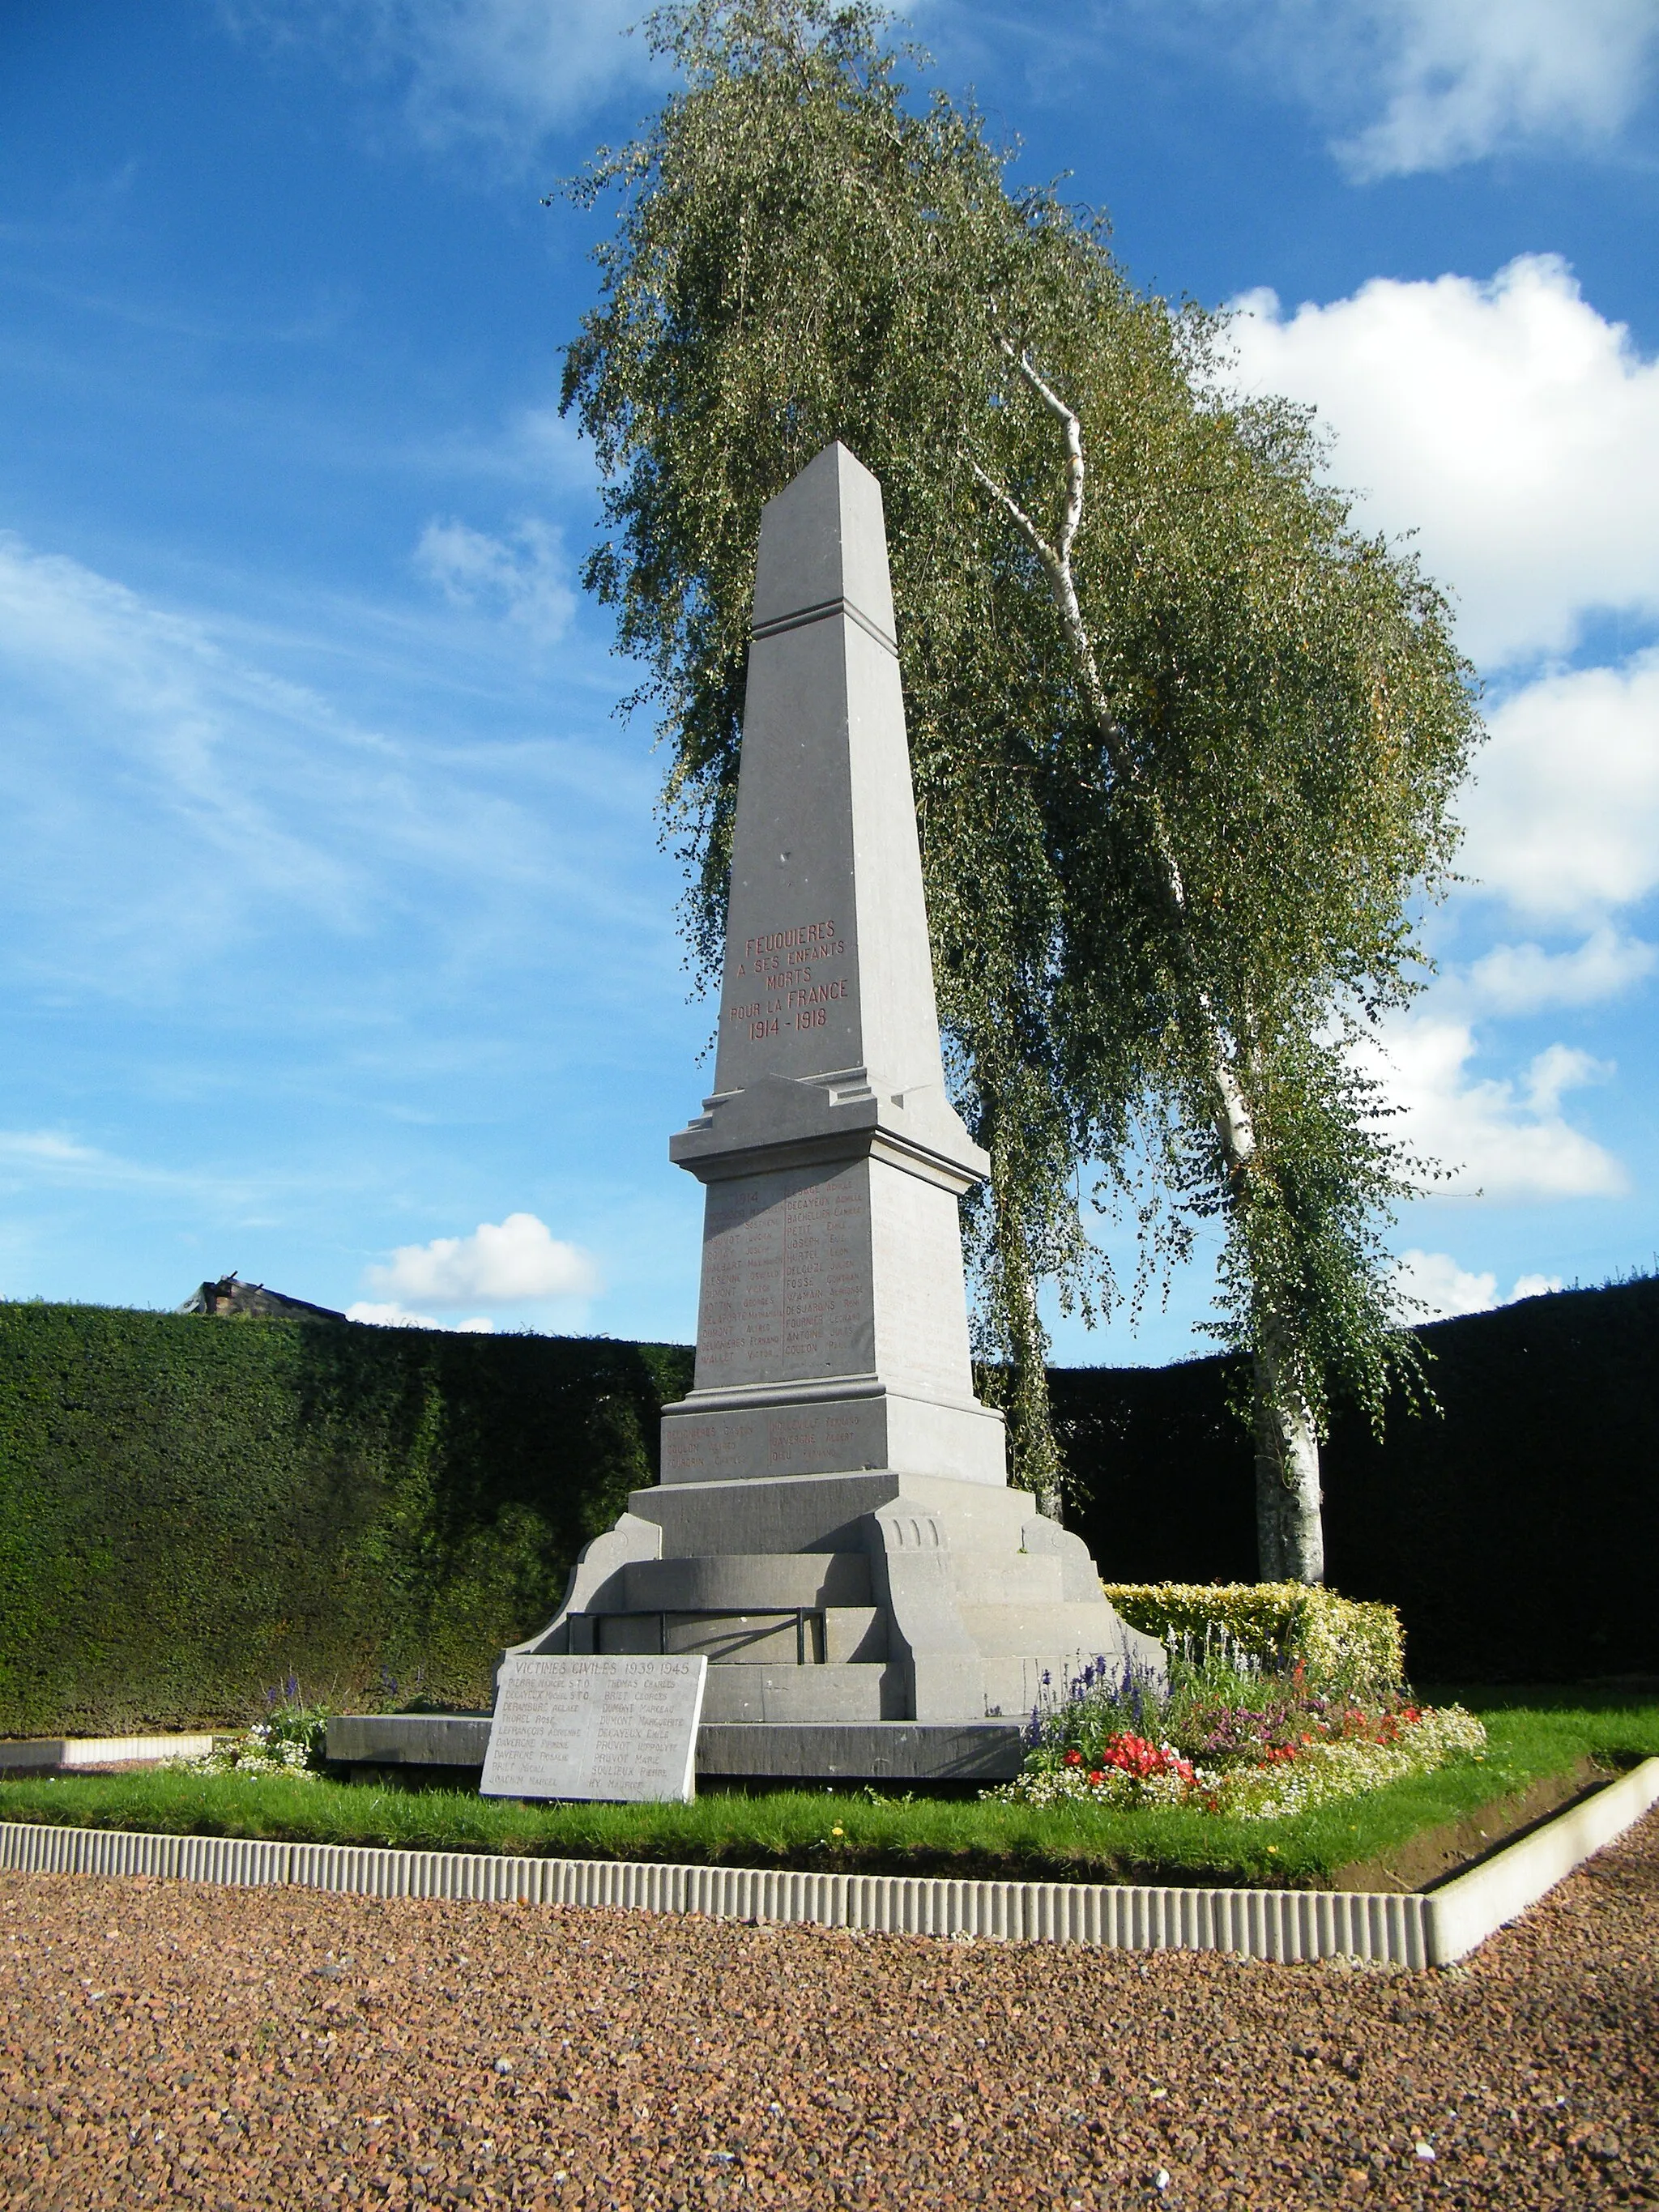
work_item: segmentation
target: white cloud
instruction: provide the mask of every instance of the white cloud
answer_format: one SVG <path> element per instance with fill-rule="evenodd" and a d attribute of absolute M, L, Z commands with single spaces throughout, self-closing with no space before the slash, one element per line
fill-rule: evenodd
<path fill-rule="evenodd" d="M 1468 831 L 1459 867 L 1524 913 L 1571 920 L 1640 899 L 1659 885 L 1659 652 L 1648 652 L 1618 669 L 1589 669 L 1548 676 L 1517 691 L 1489 715 L 1490 742 L 1477 760 L 1474 778 L 1460 805 Z"/>
<path fill-rule="evenodd" d="M 0 677 L 6 685 L 9 742 L 0 757 L 0 789 L 11 818 L 16 855 L 7 884 L 12 896 L 33 889 L 46 903 L 65 890 L 84 898 L 78 870 L 65 875 L 60 846 L 91 833 L 99 843 L 95 910 L 106 926 L 137 921 L 149 928 L 210 931 L 221 916 L 261 894 L 340 915 L 351 906 L 356 870 L 289 823 L 260 788 L 259 768 L 280 755 L 276 782 L 292 785 L 297 748 L 309 749 L 323 733 L 350 742 L 322 700 L 228 656 L 200 623 L 160 608 L 69 558 L 35 553 L 12 533 L 0 533 Z M 210 855 L 221 887 L 201 906 L 178 900 L 177 847 L 184 842 Z M 173 848 L 176 860 L 162 879 L 150 871 L 158 841 Z M 148 912 L 134 880 L 147 878 L 155 896 Z"/>
<path fill-rule="evenodd" d="M 1492 1078 L 1470 1079 L 1467 1067 L 1477 1050 L 1473 1031 L 1466 1023 L 1426 1014 L 1392 1024 L 1385 1041 L 1383 1077 L 1389 1095 L 1403 1113 L 1401 1132 L 1410 1145 L 1450 1171 L 1438 1192 L 1513 1203 L 1623 1194 L 1630 1185 L 1622 1164 L 1595 1140 L 1569 1125 L 1561 1110 L 1562 1096 L 1569 1090 L 1606 1079 L 1613 1070 L 1583 1052 L 1556 1043 L 1534 1057 L 1520 1082 Z"/>
<path fill-rule="evenodd" d="M 453 1333 L 473 1334 L 494 1334 L 494 1320 L 483 1315 L 448 1324 L 435 1317 L 408 1310 L 396 1300 L 386 1302 L 355 1301 L 346 1310 L 346 1319 L 356 1322 L 378 1326 L 416 1328 L 448 1329 Z"/>
<path fill-rule="evenodd" d="M 1443 170 L 1498 154 L 1541 149 L 1611 153 L 1638 114 L 1646 92 L 1659 24 L 1651 0 L 1139 0 L 1139 16 L 1188 52 L 1201 38 L 1207 58 L 1220 49 L 1281 95 L 1298 99 L 1334 131 L 1330 149 L 1356 182 Z"/>
<path fill-rule="evenodd" d="M 1555 1043 L 1536 1055 L 1529 1065 L 1526 1079 L 1526 1098 L 1531 1112 L 1543 1118 L 1558 1115 L 1561 1099 L 1565 1091 L 1606 1080 L 1616 1072 L 1612 1063 L 1599 1061 L 1583 1049 Z"/>
<path fill-rule="evenodd" d="M 526 488 L 530 496 L 562 495 L 574 492 L 590 501 L 595 495 L 599 475 L 593 450 L 573 416 L 562 414 L 556 403 L 514 409 L 494 433 L 484 434 L 465 428 L 447 433 L 411 451 L 424 465 L 450 476 L 461 472 L 483 481 Z"/>
<path fill-rule="evenodd" d="M 568 584 L 558 530 L 532 518 L 518 525 L 509 539 L 490 536 L 457 520 L 428 522 L 415 552 L 416 565 L 456 605 L 495 612 L 523 627 L 538 642 L 552 642 L 564 633 L 575 611 L 575 595 Z"/>
<path fill-rule="evenodd" d="M 101 1175 L 112 1170 L 125 1170 L 126 1164 L 111 1160 L 108 1156 L 54 1132 L 0 1132 L 0 1158 L 76 1173 L 91 1171 Z"/>
<path fill-rule="evenodd" d="M 1519 1276 L 1506 1297 L 1498 1297 L 1496 1273 L 1466 1271 L 1450 1254 L 1412 1248 L 1400 1255 L 1395 1264 L 1394 1280 L 1401 1319 L 1412 1323 L 1489 1310 L 1498 1306 L 1561 1290 L 1561 1278 L 1534 1273 Z"/>
<path fill-rule="evenodd" d="M 1476 1003 L 1497 1014 L 1525 1014 L 1553 1007 L 1589 1006 L 1615 998 L 1652 973 L 1659 959 L 1659 948 L 1624 934 L 1604 923 L 1571 951 L 1551 952 L 1534 943 L 1498 945 L 1474 963 L 1468 973 L 1468 987 Z"/>
<path fill-rule="evenodd" d="M 1406 1321 L 1435 1320 L 1490 1309 L 1496 1304 L 1496 1275 L 1491 1272 L 1476 1273 L 1462 1269 L 1450 1255 L 1413 1248 L 1401 1254 L 1394 1268 L 1398 1313 Z"/>
<path fill-rule="evenodd" d="M 399 1300 L 407 1297 L 444 1308 L 483 1302 L 511 1303 L 589 1296 L 600 1287 L 592 1258 L 579 1247 L 553 1238 L 546 1225 L 532 1213 L 510 1213 L 501 1224 L 482 1224 L 471 1236 L 438 1238 L 425 1245 L 398 1248 L 389 1264 L 372 1266 L 366 1272 L 371 1286 Z"/>
<path fill-rule="evenodd" d="M 1461 641 L 1473 659 L 1486 666 L 1570 647 L 1587 612 L 1602 607 L 1659 612 L 1659 363 L 1643 359 L 1623 325 L 1608 322 L 1584 301 L 1571 270 L 1557 258 L 1534 255 L 1515 259 L 1488 283 L 1451 274 L 1424 283 L 1374 278 L 1348 299 L 1285 313 L 1270 290 L 1245 295 L 1233 331 L 1242 383 L 1313 404 L 1337 438 L 1333 470 L 1339 482 L 1362 489 L 1364 519 L 1393 535 L 1416 529 L 1428 569 L 1458 594 Z"/>
<path fill-rule="evenodd" d="M 1369 52 L 1370 82 L 1383 94 L 1382 112 L 1336 149 L 1352 175 L 1364 179 L 1443 169 L 1534 141 L 1592 146 L 1615 139 L 1641 100 L 1659 22 L 1650 0 L 1352 0 L 1334 9 L 1323 0 L 1318 14 Z M 1304 24 L 1314 21 L 1300 5 L 1293 11 Z"/>
<path fill-rule="evenodd" d="M 249 958 L 261 958 L 262 1019 L 299 1002 L 314 1017 L 373 945 L 380 1018 L 395 981 L 426 994 L 434 977 L 489 962 L 521 963 L 573 938 L 550 918 L 605 915 L 648 933 L 652 915 L 629 884 L 654 779 L 604 745 L 548 733 L 526 739 L 494 700 L 511 701 L 530 654 L 504 651 L 499 631 L 459 647 L 411 609 L 309 606 L 318 627 L 286 630 L 171 609 L 78 562 L 0 532 L 0 817 L 7 824 L 7 863 L 0 873 L 0 976 L 154 1002 L 190 985 L 250 1004 Z M 353 717 L 321 688 L 276 672 L 265 659 L 322 671 L 320 683 L 380 706 L 386 726 Z M 556 583 L 532 568 L 520 619 L 532 623 L 557 617 Z M 546 667 L 521 692 L 545 725 Z M 480 669 L 501 687 L 486 710 L 474 705 Z M 505 730 L 511 744 L 454 744 L 455 736 Z M 569 798 L 590 836 L 571 845 Z"/>
<path fill-rule="evenodd" d="M 596 103 L 627 83 L 656 73 L 643 40 L 624 34 L 645 11 L 637 0 L 322 0 L 301 14 L 280 0 L 221 0 L 229 15 L 282 43 L 321 35 L 378 74 L 402 82 L 409 124 L 419 137 L 434 147 L 483 139 L 527 154 L 549 131 L 584 118 Z"/>
<path fill-rule="evenodd" d="M 182 1172 L 127 1159 L 52 1131 L 0 1130 L 0 1183 L 15 1188 L 46 1183 L 65 1188 L 118 1191 L 155 1191 L 207 1200 L 220 1206 L 246 1206 L 252 1196 L 252 1185 L 204 1172 Z"/>

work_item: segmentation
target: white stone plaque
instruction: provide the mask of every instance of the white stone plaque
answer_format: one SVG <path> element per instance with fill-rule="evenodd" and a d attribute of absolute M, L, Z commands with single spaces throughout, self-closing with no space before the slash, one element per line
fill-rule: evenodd
<path fill-rule="evenodd" d="M 641 1802 L 692 1799 L 695 1794 L 695 1754 L 708 1663 L 704 1655 L 509 1656 L 502 1664 L 479 1793 L 519 1798 Z"/>

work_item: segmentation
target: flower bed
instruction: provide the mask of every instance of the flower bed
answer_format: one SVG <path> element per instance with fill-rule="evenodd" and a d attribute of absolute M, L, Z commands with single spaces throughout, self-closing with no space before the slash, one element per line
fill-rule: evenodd
<path fill-rule="evenodd" d="M 300 1698 L 297 1683 L 290 1676 L 285 1697 L 269 1692 L 267 1719 L 253 1723 L 240 1735 L 216 1738 L 211 1753 L 178 1763 L 189 1770 L 207 1774 L 234 1773 L 251 1779 L 281 1775 L 301 1780 L 316 1780 L 323 1769 L 328 1710 L 321 1706 L 307 1706 Z"/>
<path fill-rule="evenodd" d="M 1249 1653 L 1224 1639 L 1195 1659 L 1172 1649 L 1169 1688 L 1097 1660 L 1031 1717 L 1025 1768 L 1018 1778 L 986 1796 L 1038 1805 L 1083 1800 L 1123 1809 L 1178 1808 L 1247 1820 L 1275 1820 L 1433 1771 L 1455 1758 L 1484 1758 L 1486 1734 L 1480 1722 L 1458 1705 L 1437 1709 L 1414 1703 L 1403 1690 L 1367 1698 L 1338 1698 L 1309 1687 L 1300 1664 L 1280 1674 L 1261 1670 Z"/>

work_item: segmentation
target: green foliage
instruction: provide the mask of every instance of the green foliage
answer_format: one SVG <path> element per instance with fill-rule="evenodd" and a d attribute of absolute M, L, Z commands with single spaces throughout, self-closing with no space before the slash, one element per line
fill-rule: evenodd
<path fill-rule="evenodd" d="M 1105 1595 L 1127 1622 L 1144 1632 L 1203 1652 L 1208 1638 L 1219 1633 L 1269 1670 L 1300 1667 L 1308 1688 L 1320 1692 L 1386 1698 L 1399 1688 L 1404 1677 L 1404 1634 L 1399 1615 L 1391 1605 L 1345 1599 L 1325 1587 L 1288 1582 L 1276 1584 L 1105 1583 Z"/>
<path fill-rule="evenodd" d="M 1197 1222 L 1218 1214 L 1226 1228 L 1221 1329 L 1255 1352 L 1272 1339 L 1272 1392 L 1316 1428 L 1334 1384 L 1376 1411 L 1396 1355 L 1376 1221 L 1413 1177 L 1344 1043 L 1413 988 L 1408 901 L 1444 882 L 1455 834 L 1448 809 L 1479 728 L 1443 599 L 1409 559 L 1354 532 L 1304 412 L 1230 396 L 1220 323 L 1134 291 L 1106 248 L 1104 220 L 1042 187 L 1009 190 L 1006 160 L 972 108 L 909 94 L 877 9 L 826 0 L 688 0 L 652 17 L 649 34 L 684 80 L 638 143 L 599 158 L 573 196 L 620 195 L 618 228 L 598 252 L 602 295 L 567 355 L 563 398 L 592 440 L 605 480 L 606 532 L 585 573 L 647 673 L 670 750 L 665 818 L 691 868 L 690 933 L 710 969 L 722 930 L 760 507 L 832 438 L 843 439 L 884 483 L 936 973 L 959 1103 L 993 1160 L 993 1207 L 969 1212 L 983 1359 L 1006 1363 L 1016 1479 L 1041 1492 L 1056 1480 L 1036 1294 L 1044 1278 L 1089 1313 L 1117 1292 L 1079 1211 L 1079 1163 L 1104 1161 L 1103 1202 L 1139 1209 L 1152 1273 L 1185 1254 Z"/>
<path fill-rule="evenodd" d="M 1039 1879 L 1143 1881 L 1170 1875 L 1224 1884 L 1320 1884 L 1348 1863 L 1394 1850 L 1436 1825 L 1465 1819 L 1589 1754 L 1615 1765 L 1659 1753 L 1659 1704 L 1628 1698 L 1575 1702 L 1559 1710 L 1490 1706 L 1477 1690 L 1463 1692 L 1489 1729 L 1486 1761 L 1464 1761 L 1370 1794 L 1278 1820 L 1234 1820 L 1191 1810 L 1124 1811 L 1075 1802 L 1047 1807 L 840 1791 L 708 1795 L 689 1805 L 532 1805 L 459 1793 L 403 1791 L 311 1780 L 198 1775 L 179 1770 L 0 1783 L 0 1820 L 514 1854 Z"/>
<path fill-rule="evenodd" d="M 669 1347 L 524 1336 L 486 1339 L 271 1318 L 235 1322 L 74 1306 L 0 1304 L 0 1733 L 89 1735 L 242 1721 L 264 1715 L 266 1691 L 295 1675 L 306 1698 L 334 1705 L 426 1695 L 467 1705 L 486 1700 L 494 1653 L 550 1618 L 579 1547 L 616 1519 L 630 1488 L 654 1480 L 659 1406 L 689 1383 L 689 1355 Z"/>

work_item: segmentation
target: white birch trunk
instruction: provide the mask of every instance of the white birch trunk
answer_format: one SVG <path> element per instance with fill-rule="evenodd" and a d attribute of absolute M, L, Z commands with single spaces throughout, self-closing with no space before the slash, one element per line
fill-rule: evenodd
<path fill-rule="evenodd" d="M 1259 1571 L 1263 1581 L 1293 1581 L 1316 1585 L 1325 1579 L 1318 1438 L 1309 1409 L 1267 1346 L 1259 1343 L 1254 1357 L 1256 1501 Z"/>
<path fill-rule="evenodd" d="M 1316 1425 L 1297 1380 L 1281 1328 L 1269 1315 L 1259 1320 L 1253 1353 L 1258 1566 L 1263 1581 L 1293 1580 L 1315 1585 L 1324 1581 L 1320 1455 Z M 1248 1176 L 1257 1150 L 1253 1117 L 1234 1073 L 1218 1050 L 1212 1072 L 1218 1101 L 1217 1132 L 1235 1188 Z"/>
<path fill-rule="evenodd" d="M 1270 1316 L 1258 1322 L 1254 1350 L 1259 1570 L 1264 1579 L 1323 1583 L 1324 1572 L 1318 1433 L 1281 1328 Z M 974 477 L 1011 516 L 1045 570 L 1098 732 L 1117 776 L 1131 788 L 1137 780 L 1104 689 L 1075 586 L 1071 555 L 1083 513 L 1085 468 L 1079 419 L 1044 381 L 1030 361 L 1004 339 L 1003 353 L 1061 429 L 1066 452 L 1066 506 L 1060 533 L 1051 544 L 1012 496 L 970 457 Z M 1203 988 L 1195 980 L 1197 1000 L 1209 1022 L 1210 1078 L 1216 1103 L 1215 1126 L 1237 1205 L 1256 1152 L 1256 1139 L 1247 1097 L 1234 1072 L 1222 1025 L 1211 1012 Z M 1153 794 L 1143 793 L 1180 942 L 1186 919 L 1184 883 Z"/>

